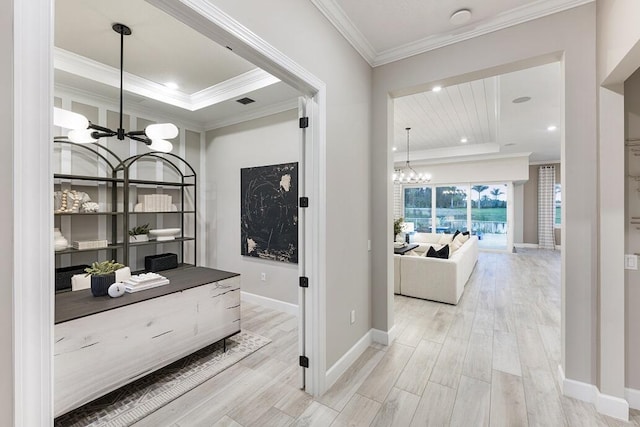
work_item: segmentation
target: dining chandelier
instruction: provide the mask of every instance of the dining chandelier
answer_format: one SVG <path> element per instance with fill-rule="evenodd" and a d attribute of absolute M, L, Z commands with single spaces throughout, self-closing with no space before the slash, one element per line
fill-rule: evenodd
<path fill-rule="evenodd" d="M 166 140 L 177 137 L 179 132 L 175 124 L 170 123 L 150 124 L 144 130 L 126 131 L 123 127 L 123 68 L 124 36 L 132 34 L 131 28 L 123 24 L 117 23 L 111 27 L 114 31 L 120 34 L 120 81 L 119 126 L 115 131 L 111 129 L 91 123 L 87 118 L 80 114 L 55 107 L 53 117 L 54 125 L 70 130 L 67 138 L 74 143 L 94 143 L 104 137 L 116 137 L 119 141 L 126 138 L 147 144 L 153 151 L 170 152 L 173 148 L 172 143 Z"/>
<path fill-rule="evenodd" d="M 431 180 L 431 176 L 427 173 L 418 173 L 411 167 L 410 162 L 410 138 L 409 133 L 411 129 L 410 127 L 404 128 L 407 132 L 407 148 L 406 152 L 407 156 L 405 164 L 403 168 L 395 169 L 394 173 L 392 177 L 394 183 L 399 184 L 413 184 L 426 183 Z"/>

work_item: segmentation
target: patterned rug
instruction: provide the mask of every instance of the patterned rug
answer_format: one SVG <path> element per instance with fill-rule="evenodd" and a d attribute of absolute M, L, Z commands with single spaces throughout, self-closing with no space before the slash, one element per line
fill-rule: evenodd
<path fill-rule="evenodd" d="M 245 331 L 226 340 L 226 352 L 223 352 L 223 342 L 218 342 L 202 349 L 159 370 L 55 419 L 55 427 L 65 427 L 106 426 L 110 427 L 129 426 L 201 384 L 270 342 L 267 338 Z"/>

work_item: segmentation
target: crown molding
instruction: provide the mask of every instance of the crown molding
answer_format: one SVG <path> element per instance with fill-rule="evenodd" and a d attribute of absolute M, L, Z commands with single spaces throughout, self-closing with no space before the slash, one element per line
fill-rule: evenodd
<path fill-rule="evenodd" d="M 496 143 L 484 143 L 482 144 L 473 144 L 439 148 L 415 151 L 411 152 L 410 162 L 414 162 L 429 161 L 439 159 L 467 156 L 474 156 L 486 154 L 500 153 L 500 145 Z M 407 156 L 406 152 L 396 152 L 394 155 L 394 163 L 400 163 L 406 161 Z"/>
<path fill-rule="evenodd" d="M 265 117 L 298 108 L 298 99 L 296 98 L 248 111 L 243 113 L 236 114 L 232 117 L 224 119 L 211 121 L 204 125 L 204 129 L 208 131 L 217 129 L 233 125 L 240 123 Z"/>
<path fill-rule="evenodd" d="M 412 166 L 416 167 L 416 168 L 424 166 L 444 164 L 453 164 L 470 162 L 489 161 L 494 160 L 509 159 L 524 158 L 528 159 L 532 153 L 530 152 L 520 152 L 522 153 L 500 154 L 499 153 L 493 154 L 488 154 L 470 155 L 464 156 L 443 158 L 439 159 L 434 159 L 411 162 Z"/>
<path fill-rule="evenodd" d="M 374 66 L 375 61 L 378 54 L 374 48 L 338 4 L 333 0 L 310 0 L 340 33 L 357 51 L 369 65 Z"/>
<path fill-rule="evenodd" d="M 586 4 L 596 0 L 541 0 L 527 4 L 499 15 L 480 24 L 473 24 L 463 27 L 457 27 L 451 32 L 428 37 L 390 49 L 379 52 L 376 51 L 334 0 L 312 0 L 312 2 L 371 66 L 376 67 L 466 40 L 506 28 Z"/>
<path fill-rule="evenodd" d="M 124 72 L 123 89 L 129 92 L 184 109 L 190 111 L 195 111 L 245 94 L 249 92 L 263 88 L 279 82 L 278 78 L 260 69 L 257 68 L 197 92 L 190 94 L 177 90 L 172 90 L 162 85 L 129 73 Z M 54 68 L 63 71 L 117 88 L 120 88 L 120 70 L 71 52 L 55 47 L 54 52 Z"/>

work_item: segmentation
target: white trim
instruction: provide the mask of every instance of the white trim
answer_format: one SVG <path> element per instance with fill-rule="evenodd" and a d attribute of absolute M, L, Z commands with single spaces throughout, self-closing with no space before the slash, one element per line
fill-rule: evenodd
<path fill-rule="evenodd" d="M 384 331 L 376 329 L 371 329 L 372 338 L 373 342 L 379 343 L 388 346 L 392 345 L 395 340 L 396 336 L 396 327 L 394 324 L 389 331 Z"/>
<path fill-rule="evenodd" d="M 538 249 L 539 247 L 539 245 L 537 244 L 525 243 L 514 243 L 514 247 L 517 248 L 521 248 Z"/>
<path fill-rule="evenodd" d="M 365 351 L 374 341 L 372 337 L 375 330 L 371 329 L 360 338 L 346 353 L 327 370 L 325 380 L 325 384 L 327 389 L 331 387 Z"/>
<path fill-rule="evenodd" d="M 237 114 L 232 117 L 219 120 L 215 120 L 210 122 L 205 125 L 205 129 L 212 130 L 229 126 L 244 122 L 261 118 L 298 108 L 298 97 L 290 100 L 287 100 L 256 109 Z"/>
<path fill-rule="evenodd" d="M 418 159 L 412 160 L 412 165 L 417 166 L 424 166 L 436 164 L 436 165 L 453 163 L 474 162 L 485 160 L 493 160 L 526 157 L 528 158 L 533 152 L 521 152 L 519 153 L 498 154 L 474 155 L 463 155 L 456 157 L 437 159 L 429 160 L 431 159 Z"/>
<path fill-rule="evenodd" d="M 312 202 L 306 213 L 307 218 L 305 238 L 306 270 L 311 285 L 305 299 L 305 325 L 308 329 L 305 333 L 305 346 L 310 362 L 306 377 L 306 392 L 318 397 L 325 392 L 326 356 L 326 241 L 325 237 L 327 228 L 326 211 L 326 86 L 324 82 L 293 61 L 207 0 L 146 0 L 151 4 L 209 38 L 231 48 L 235 53 L 305 94 L 311 96 L 307 111 L 310 119 L 310 126 L 306 129 L 309 149 L 305 153 L 307 195 Z"/>
<path fill-rule="evenodd" d="M 334 0 L 310 0 L 320 11 L 334 26 L 338 31 L 352 46 L 362 57 L 369 65 L 373 66 L 377 56 L 377 53 L 373 47 L 366 38 L 343 10 Z"/>
<path fill-rule="evenodd" d="M 297 316 L 299 312 L 299 306 L 297 305 L 255 294 L 241 291 L 241 301 L 247 302 L 271 309 L 283 312 Z"/>
<path fill-rule="evenodd" d="M 260 69 L 257 68 L 191 94 L 176 90 L 170 89 L 163 85 L 125 71 L 123 89 L 129 92 L 191 111 L 195 111 L 245 94 L 280 82 L 279 79 Z M 120 88 L 120 70 L 58 47 L 54 47 L 54 68 L 116 88 Z"/>
<path fill-rule="evenodd" d="M 640 390 L 628 388 L 625 388 L 625 397 L 628 402 L 630 408 L 637 410 L 640 410 Z"/>
<path fill-rule="evenodd" d="M 550 165 L 561 164 L 561 161 L 559 160 L 551 160 L 549 161 L 533 161 L 529 163 L 530 166 L 543 165 Z"/>
<path fill-rule="evenodd" d="M 52 147 L 52 92 L 53 72 L 51 55 L 53 15 L 52 2 L 48 0 L 38 0 L 30 2 L 13 1 L 13 54 L 7 57 L 13 57 L 13 149 L 8 149 L 8 155 L 13 154 L 13 261 L 13 352 L 14 426 L 47 426 L 52 424 L 53 397 L 53 345 L 54 281 L 53 272 L 54 258 L 52 229 L 53 225 L 53 204 L 51 193 L 53 178 L 51 169 Z"/>
<path fill-rule="evenodd" d="M 500 14 L 482 23 L 474 22 L 465 27 L 455 29 L 449 32 L 434 35 L 379 52 L 375 49 L 339 5 L 333 0 L 310 0 L 362 57 L 373 67 L 379 66 L 476 37 L 576 7 L 589 3 L 595 0 L 542 0 L 531 2 L 522 6 Z"/>
<path fill-rule="evenodd" d="M 595 385 L 569 379 L 566 378 L 562 367 L 560 364 L 558 370 L 559 379 L 562 395 L 593 404 L 598 413 L 628 422 L 629 408 L 629 404 L 625 399 L 601 393 Z"/>

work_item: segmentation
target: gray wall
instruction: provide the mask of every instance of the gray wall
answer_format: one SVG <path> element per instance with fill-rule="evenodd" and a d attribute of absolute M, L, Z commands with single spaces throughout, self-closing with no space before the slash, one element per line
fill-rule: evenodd
<path fill-rule="evenodd" d="M 324 82 L 327 88 L 326 149 L 327 174 L 324 189 L 327 197 L 326 210 L 326 364 L 327 370 L 369 331 L 371 323 L 370 253 L 366 250 L 371 231 L 370 177 L 371 87 L 372 72 L 370 67 L 328 21 L 311 2 L 295 0 L 244 0 L 211 0 L 221 9 Z M 357 310 L 357 320 L 352 326 L 348 320 L 351 309 Z M 345 241 L 349 243 L 348 256 L 345 256 Z"/>
<path fill-rule="evenodd" d="M 540 165 L 533 165 L 529 167 L 529 180 L 523 186 L 523 243 L 538 244 L 538 174 Z M 555 163 L 555 177 L 556 183 L 561 184 L 561 164 Z M 561 244 L 561 235 L 560 230 L 558 227 L 555 231 L 555 237 L 557 246 Z"/>
<path fill-rule="evenodd" d="M 640 271 L 626 270 L 626 289 L 625 293 L 626 307 L 626 386 L 632 388 L 640 390 L 640 312 L 637 308 L 640 304 Z M 625 104 L 625 138 L 640 138 L 640 71 L 636 71 L 624 84 Z M 628 178 L 626 189 L 626 219 L 625 224 L 626 232 L 625 253 L 640 253 L 640 230 L 637 230 L 638 225 L 630 225 L 631 217 L 640 217 L 640 183 Z M 626 153 L 627 161 L 627 171 L 629 175 L 640 176 L 640 156 L 635 156 L 633 152 L 628 149 Z"/>
<path fill-rule="evenodd" d="M 562 179 L 565 192 L 562 263 L 563 308 L 562 313 L 562 364 L 567 378 L 592 384 L 596 384 L 597 260 L 597 192 L 583 192 L 583 188 L 597 188 L 597 177 L 593 169 L 597 161 L 595 47 L 595 3 L 586 5 L 471 39 L 386 65 L 374 68 L 373 143 L 372 169 L 381 172 L 372 175 L 373 219 L 373 247 L 374 327 L 389 330 L 394 322 L 389 310 L 392 306 L 391 208 L 392 192 L 389 176 L 392 169 L 392 154 L 389 143 L 392 126 L 392 105 L 389 97 L 426 89 L 435 82 L 446 84 L 455 81 L 454 77 L 470 80 L 531 65 L 531 58 L 540 57 L 556 60 L 563 58 L 565 116 L 562 124 L 563 138 L 561 157 L 564 167 Z"/>
<path fill-rule="evenodd" d="M 0 425 L 9 426 L 13 424 L 13 345 L 12 341 L 13 319 L 13 310 L 12 306 L 13 294 L 13 251 L 6 249 L 13 245 L 13 204 L 7 201 L 12 201 L 13 185 L 13 70 L 13 1 L 2 1 L 0 5 L 0 52 L 3 52 L 3 59 L 0 63 L 0 118 L 1 142 L 4 154 L 0 159 L 0 197 L 5 203 L 0 204 L 0 233 L 3 237 L 5 249 L 0 257 L 0 271 L 2 271 L 3 281 L 0 289 Z"/>
<path fill-rule="evenodd" d="M 263 118 L 206 132 L 206 163 L 207 167 L 206 186 L 206 212 L 207 266 L 240 273 L 242 277 L 241 284 L 242 291 L 293 304 L 298 304 L 298 290 L 297 285 L 298 265 L 260 259 L 240 255 L 240 168 L 295 162 L 299 161 L 298 149 L 299 133 L 296 109 Z M 266 272 L 266 280 L 262 281 L 259 275 Z"/>

